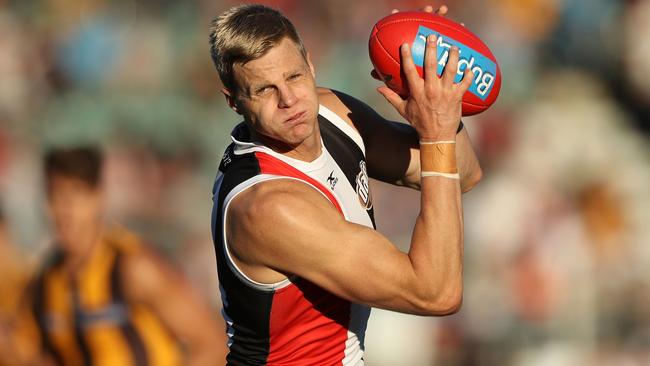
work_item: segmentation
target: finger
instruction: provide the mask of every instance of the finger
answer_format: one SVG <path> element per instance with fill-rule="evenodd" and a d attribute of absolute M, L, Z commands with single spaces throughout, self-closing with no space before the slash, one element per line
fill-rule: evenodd
<path fill-rule="evenodd" d="M 370 73 L 371 77 L 377 80 L 381 81 L 381 79 L 379 75 L 375 69 L 372 69 Z"/>
<path fill-rule="evenodd" d="M 474 78 L 474 74 L 472 69 L 470 67 L 466 67 L 463 78 L 459 85 L 459 92 L 461 95 L 463 94 L 468 90 L 472 83 Z"/>
<path fill-rule="evenodd" d="M 427 38 L 425 49 L 424 62 L 424 75 L 425 83 L 430 83 L 437 79 L 437 39 L 435 35 L 431 34 Z"/>
<path fill-rule="evenodd" d="M 448 59 L 446 65 L 444 69 L 442 78 L 443 84 L 448 85 L 453 84 L 455 78 L 457 73 L 458 68 L 459 54 L 459 50 L 457 46 L 452 46 L 449 52 Z"/>
<path fill-rule="evenodd" d="M 442 5 L 434 12 L 439 15 L 444 16 L 446 15 L 448 11 L 448 7 L 446 5 Z"/>
<path fill-rule="evenodd" d="M 392 9 L 391 12 L 391 14 L 394 14 L 399 12 L 399 10 L 397 9 Z"/>
<path fill-rule="evenodd" d="M 395 92 L 391 89 L 385 86 L 382 86 L 376 89 L 388 102 L 390 104 L 397 110 L 397 112 L 404 116 L 405 113 L 405 106 L 406 102 Z"/>
<path fill-rule="evenodd" d="M 422 10 L 425 12 L 431 13 L 435 11 L 434 10 L 433 6 L 429 5 L 425 6 Z"/>
<path fill-rule="evenodd" d="M 413 60 L 409 44 L 405 43 L 400 47 L 401 57 L 402 57 L 401 62 L 404 74 L 405 74 L 410 91 L 416 86 L 420 78 Z"/>

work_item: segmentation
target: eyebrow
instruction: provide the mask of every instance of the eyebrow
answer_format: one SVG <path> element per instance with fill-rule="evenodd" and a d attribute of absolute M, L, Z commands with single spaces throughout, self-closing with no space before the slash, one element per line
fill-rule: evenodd
<path fill-rule="evenodd" d="M 251 88 L 253 92 L 256 92 L 261 90 L 267 87 L 271 87 L 274 85 L 270 83 L 265 83 L 267 84 L 261 84 L 257 86 L 254 86 Z"/>
<path fill-rule="evenodd" d="M 273 87 L 274 85 L 273 83 L 267 82 L 266 81 L 258 85 L 254 85 L 250 86 L 249 91 L 250 92 L 254 93 L 261 90 L 262 89 L 268 87 Z M 293 70 L 286 73 L 285 72 L 284 79 L 288 78 L 297 74 L 303 73 L 307 71 L 308 67 L 301 67 L 303 68 L 298 68 Z"/>

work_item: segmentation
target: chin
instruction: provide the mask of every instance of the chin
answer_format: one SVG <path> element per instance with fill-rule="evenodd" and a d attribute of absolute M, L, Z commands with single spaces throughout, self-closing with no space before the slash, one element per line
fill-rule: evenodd
<path fill-rule="evenodd" d="M 294 139 L 304 140 L 310 137 L 314 132 L 314 125 L 311 123 L 304 122 L 306 123 L 301 123 L 292 127 L 288 133 L 292 136 L 296 138 Z"/>
<path fill-rule="evenodd" d="M 287 141 L 290 145 L 297 146 L 301 144 L 305 141 L 311 139 L 315 134 L 315 124 L 311 123 L 302 123 L 291 127 L 287 134 Z"/>

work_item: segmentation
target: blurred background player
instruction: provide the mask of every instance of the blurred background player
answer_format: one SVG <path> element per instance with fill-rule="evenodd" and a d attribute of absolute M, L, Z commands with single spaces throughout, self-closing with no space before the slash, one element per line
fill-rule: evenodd
<path fill-rule="evenodd" d="M 155 254 L 130 232 L 115 225 L 106 224 L 103 216 L 104 204 L 102 185 L 102 153 L 91 146 L 67 149 L 55 149 L 46 154 L 44 164 L 46 180 L 48 211 L 52 221 L 56 246 L 31 285 L 22 310 L 21 322 L 16 326 L 15 354 L 26 364 L 40 364 L 44 362 L 65 365 L 216 365 L 224 358 L 219 346 L 224 344 L 210 309 L 185 278 L 163 259 Z"/>
<path fill-rule="evenodd" d="M 29 271 L 29 267 L 11 237 L 5 217 L 0 203 L 0 353 L 8 349 L 10 333 L 11 322 L 16 311 L 21 293 L 28 279 Z M 0 355 L 0 365 L 12 365 L 11 360 Z"/>

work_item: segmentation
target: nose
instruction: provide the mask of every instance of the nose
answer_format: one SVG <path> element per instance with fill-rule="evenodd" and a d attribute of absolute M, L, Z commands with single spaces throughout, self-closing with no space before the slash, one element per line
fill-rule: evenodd
<path fill-rule="evenodd" d="M 279 108 L 288 108 L 292 106 L 296 103 L 298 99 L 290 86 L 286 85 L 282 85 L 284 86 L 279 87 L 278 91 L 279 95 L 279 102 L 278 104 Z"/>

